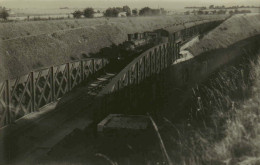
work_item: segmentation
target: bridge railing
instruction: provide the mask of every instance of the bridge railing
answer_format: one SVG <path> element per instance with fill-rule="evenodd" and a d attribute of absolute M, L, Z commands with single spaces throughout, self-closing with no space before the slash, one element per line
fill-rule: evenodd
<path fill-rule="evenodd" d="M 169 66 L 175 61 L 180 58 L 179 54 L 180 50 L 180 42 L 176 43 L 175 41 L 169 41 L 171 42 L 163 43 L 151 48 L 143 53 L 135 59 L 129 64 L 118 74 L 114 77 L 111 81 L 99 94 L 100 98 L 104 95 L 112 93 L 117 91 L 127 86 L 137 84 L 144 80 L 145 78 L 149 77 L 154 74 L 158 73 L 165 68 Z M 184 43 L 194 36 L 198 34 L 197 30 L 196 30 L 191 26 L 183 29 L 183 34 L 181 34 L 182 42 Z M 207 21 L 200 24 L 196 24 L 202 26 L 207 23 Z"/>
<path fill-rule="evenodd" d="M 99 93 L 99 96 L 101 96 L 115 92 L 127 86 L 138 84 L 146 78 L 158 73 L 169 66 L 178 58 L 179 58 L 178 54 L 179 46 L 180 48 L 180 43 L 174 43 L 166 42 L 168 43 L 163 43 L 148 50 L 143 53 L 135 59 L 122 70 L 117 76 L 113 78 L 109 84 Z"/>
<path fill-rule="evenodd" d="M 29 74 L 13 79 L 0 82 L 0 127 L 7 125 L 20 118 L 32 112 L 36 112 L 37 111 L 44 106 L 59 99 L 66 93 L 70 91 L 75 87 L 92 76 L 92 75 L 100 70 L 105 67 L 108 63 L 108 59 L 84 59 L 84 60 L 72 62 L 43 69 L 31 72 Z"/>

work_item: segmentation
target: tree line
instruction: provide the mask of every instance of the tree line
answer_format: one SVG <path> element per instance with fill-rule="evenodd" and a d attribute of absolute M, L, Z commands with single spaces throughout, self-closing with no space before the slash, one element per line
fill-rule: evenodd
<path fill-rule="evenodd" d="M 139 16 L 137 15 L 144 16 L 148 16 L 165 15 L 166 13 L 166 12 L 163 8 L 159 9 L 154 9 L 147 7 L 145 7 L 141 9 L 140 10 L 136 9 L 131 10 L 129 6 L 125 5 L 127 6 L 120 7 L 116 7 L 108 8 L 102 13 L 98 10 L 99 11 L 95 11 L 92 7 L 88 7 L 82 10 L 77 10 L 72 13 L 70 14 L 72 14 L 74 18 L 79 18 L 83 17 L 88 18 L 93 18 L 95 13 L 99 13 L 106 17 L 118 17 L 119 13 L 123 13 L 122 17 L 123 16 L 127 16 L 125 17 L 132 16 Z M 4 7 L 1 7 L 0 5 L 0 18 L 4 19 L 2 20 L 7 20 L 9 16 L 9 14 L 8 10 Z"/>
<path fill-rule="evenodd" d="M 1 7 L 0 5 L 0 18 L 4 20 L 7 20 L 9 16 L 8 10 L 4 7 Z"/>
<path fill-rule="evenodd" d="M 123 12 L 127 15 L 124 16 L 139 16 L 137 15 L 144 16 L 150 16 L 161 15 L 165 15 L 166 13 L 166 12 L 163 8 L 159 9 L 152 9 L 148 7 L 145 7 L 141 9 L 140 10 L 136 9 L 131 10 L 129 6 L 125 5 L 127 6 L 119 7 L 112 7 L 106 9 L 103 14 L 104 14 L 105 17 L 118 17 L 118 14 L 122 12 Z M 72 13 L 74 18 L 80 18 L 83 16 L 87 18 L 93 18 L 95 13 L 93 8 L 87 8 L 82 11 L 78 10 Z M 98 13 L 101 13 L 99 10 Z"/>
<path fill-rule="evenodd" d="M 131 10 L 129 6 L 124 6 L 122 7 L 115 7 L 106 9 L 105 13 L 104 11 L 104 16 L 109 17 L 117 17 L 120 12 L 125 12 L 127 17 L 128 16 L 132 15 L 131 14 Z M 93 18 L 95 13 L 102 13 L 99 11 L 95 12 L 93 8 L 89 7 L 83 10 L 84 11 L 77 10 L 72 13 L 74 18 L 79 18 L 83 16 L 87 18 Z"/>
<path fill-rule="evenodd" d="M 239 10 L 235 9 L 234 11 L 232 10 L 229 11 L 220 9 L 220 10 L 205 11 L 201 10 L 195 11 L 196 10 L 192 11 L 189 11 L 183 12 L 187 15 L 193 14 L 197 15 L 201 15 L 216 14 L 227 14 L 227 12 L 231 15 L 236 14 L 240 14 L 251 13 L 251 10 Z"/>

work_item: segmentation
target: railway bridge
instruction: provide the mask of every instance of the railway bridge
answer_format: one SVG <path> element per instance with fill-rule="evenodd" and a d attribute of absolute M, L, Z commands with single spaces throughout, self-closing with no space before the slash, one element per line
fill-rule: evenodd
<path fill-rule="evenodd" d="M 156 95 L 156 90 L 153 82 L 157 83 L 163 80 L 159 76 L 171 68 L 177 66 L 178 77 L 180 83 L 185 83 L 190 76 L 187 67 L 184 68 L 180 66 L 181 61 L 188 61 L 180 55 L 181 44 L 182 45 L 193 37 L 197 35 L 199 31 L 217 22 L 221 22 L 224 20 L 205 20 L 197 22 L 190 22 L 180 25 L 175 25 L 164 28 L 169 34 L 168 40 L 145 51 L 131 62 L 122 70 L 116 74 L 106 73 L 106 67 L 109 63 L 109 59 L 97 58 L 85 59 L 34 71 L 18 78 L 4 81 L 0 83 L 0 118 L 1 122 L 0 137 L 0 159 L 2 163 L 34 162 L 40 156 L 45 154 L 56 144 L 68 134 L 76 129 L 83 129 L 89 125 L 100 121 L 103 117 L 112 112 L 141 113 L 132 111 L 145 99 L 144 94 L 147 91 L 145 87 L 149 83 L 152 89 L 148 92 L 150 96 L 145 102 L 155 101 Z M 203 65 L 202 72 L 207 72 L 207 64 Z M 145 90 L 140 90 L 142 86 Z"/>

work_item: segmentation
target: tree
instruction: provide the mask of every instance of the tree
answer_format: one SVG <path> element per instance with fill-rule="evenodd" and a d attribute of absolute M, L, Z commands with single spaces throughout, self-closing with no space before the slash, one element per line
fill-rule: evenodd
<path fill-rule="evenodd" d="M 210 9 L 214 9 L 214 5 L 210 5 L 209 8 Z"/>
<path fill-rule="evenodd" d="M 7 20 L 9 16 L 9 14 L 5 7 L 1 8 L 0 9 L 0 18 L 3 18 L 1 19 Z"/>
<path fill-rule="evenodd" d="M 167 11 L 163 8 L 162 9 L 161 7 L 160 12 L 162 15 L 166 15 Z"/>
<path fill-rule="evenodd" d="M 84 17 L 89 18 L 93 18 L 94 13 L 95 13 L 93 8 L 87 8 L 85 9 L 84 9 L 83 13 Z"/>
<path fill-rule="evenodd" d="M 123 12 L 123 8 L 119 7 L 114 8 L 119 12 Z"/>
<path fill-rule="evenodd" d="M 84 14 L 79 10 L 77 10 L 72 13 L 74 18 L 79 18 Z"/>
<path fill-rule="evenodd" d="M 129 6 L 123 6 L 123 11 L 126 12 L 126 15 L 129 16 L 131 15 L 131 10 Z"/>
<path fill-rule="evenodd" d="M 133 9 L 132 12 L 133 15 L 137 16 L 138 14 L 138 10 L 137 9 Z"/>
<path fill-rule="evenodd" d="M 109 8 L 105 11 L 104 15 L 107 17 L 117 17 L 119 13 L 120 12 L 118 8 Z"/>
<path fill-rule="evenodd" d="M 218 9 L 217 14 L 226 14 L 226 10 L 221 10 L 223 9 L 219 10 Z"/>
<path fill-rule="evenodd" d="M 152 15 L 152 13 L 151 8 L 147 7 L 142 8 L 139 12 L 139 15 Z"/>
<path fill-rule="evenodd" d="M 139 15 L 144 15 L 142 16 L 151 15 L 155 15 L 166 14 L 166 12 L 163 8 L 159 9 L 152 9 L 148 7 L 146 7 L 142 8 L 139 12 Z"/>
<path fill-rule="evenodd" d="M 183 12 L 186 14 L 184 15 L 190 15 L 190 11 Z"/>
<path fill-rule="evenodd" d="M 198 15 L 202 15 L 203 13 L 202 9 L 201 11 L 200 9 L 198 12 Z"/>

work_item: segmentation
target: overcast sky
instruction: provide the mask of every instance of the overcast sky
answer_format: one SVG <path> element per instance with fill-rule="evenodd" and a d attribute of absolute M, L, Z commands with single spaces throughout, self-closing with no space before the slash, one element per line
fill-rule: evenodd
<path fill-rule="evenodd" d="M 51 8 L 68 7 L 76 7 L 88 6 L 98 8 L 112 7 L 117 6 L 128 5 L 131 7 L 139 8 L 147 6 L 152 7 L 161 7 L 170 9 L 173 8 L 182 8 L 185 6 L 207 6 L 211 4 L 218 5 L 224 5 L 228 6 L 235 5 L 255 5 L 260 6 L 260 0 L 0 0 L 0 6 L 5 6 L 11 8 L 48 8 L 53 7 Z"/>

